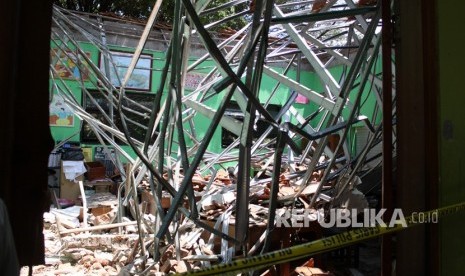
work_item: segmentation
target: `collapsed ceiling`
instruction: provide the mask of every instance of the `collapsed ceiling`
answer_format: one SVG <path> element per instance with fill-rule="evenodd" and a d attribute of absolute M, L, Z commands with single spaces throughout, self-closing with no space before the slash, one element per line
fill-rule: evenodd
<path fill-rule="evenodd" d="M 168 28 L 155 23 L 160 0 L 155 5 L 145 25 L 101 15 L 72 12 L 55 7 L 53 16 L 51 65 L 50 70 L 51 94 L 60 95 L 66 103 L 96 136 L 101 145 L 110 145 L 118 153 L 112 157 L 115 165 L 122 172 L 125 192 L 120 204 L 126 204 L 130 198 L 137 201 L 136 191 L 142 187 L 150 191 L 156 206 L 154 229 L 155 251 L 162 242 L 178 245 L 180 226 L 185 224 L 220 237 L 224 241 L 218 253 L 224 262 L 230 262 L 235 254 L 252 255 L 269 251 L 271 239 L 269 233 L 275 228 L 276 218 L 284 208 L 303 208 L 323 211 L 328 207 L 366 208 L 365 193 L 377 188 L 377 181 L 362 182 L 363 177 L 380 168 L 382 81 L 380 66 L 381 24 L 379 7 L 375 1 L 330 0 L 302 1 L 255 1 L 243 6 L 244 1 L 232 1 L 227 4 L 207 9 L 209 1 L 177 1 L 173 25 Z M 153 61 L 159 63 L 152 108 L 148 108 L 129 96 L 131 74 L 138 69 L 138 61 L 146 50 L 162 51 L 165 58 Z M 86 110 L 56 69 L 65 56 L 74 60 L 73 69 L 81 72 L 75 82 L 81 89 L 84 97 L 98 108 L 104 119 L 100 120 Z M 116 74 L 116 82 L 110 72 L 119 69 L 111 50 L 112 44 L 136 49 L 122 75 Z M 214 132 L 221 127 L 234 135 L 232 141 L 219 152 L 210 150 Z M 234 14 L 217 22 L 201 23 L 204 15 L 235 7 Z M 238 31 L 220 31 L 223 24 L 239 16 L 246 16 L 246 25 Z M 268 106 L 281 87 L 286 87 L 285 101 L 275 113 L 270 112 Z M 247 244 L 248 231 L 251 224 L 263 225 L 262 232 L 255 244 Z M 295 104 L 297 97 L 307 98 L 306 104 L 315 106 L 314 112 L 306 117 Z M 101 56 L 98 65 L 84 52 L 83 44 L 96 46 Z M 129 126 L 136 124 L 134 117 L 146 118 L 147 124 L 138 126 L 144 135 L 136 137 Z M 266 93 L 261 92 L 264 75 L 276 81 L 274 88 Z M 207 118 L 211 121 L 206 131 L 197 131 L 195 122 Z M 105 101 L 97 101 L 89 90 L 89 81 Z M 315 75 L 314 85 L 302 80 L 305 71 Z M 139 158 L 133 159 L 122 147 L 129 144 Z M 112 113 L 119 114 L 120 122 L 116 123 L 103 105 L 108 105 Z M 142 258 L 150 254 L 157 262 L 157 253 L 148 252 L 141 245 Z M 265 130 L 255 136 L 258 121 L 265 123 Z M 170 204 L 163 211 L 162 198 L 170 198 Z M 122 166 L 121 156 L 131 165 L 129 171 Z M 190 81 L 192 75 L 201 76 L 193 85 Z M 144 217 L 136 211 L 136 220 L 140 222 Z M 234 236 L 229 231 L 229 226 L 235 227 Z M 239 107 L 230 111 L 231 102 Z M 215 65 L 205 67 L 206 60 Z M 204 220 L 214 220 L 215 224 L 208 224 Z M 212 99 L 217 99 L 217 106 L 211 104 Z M 368 99 L 373 105 L 364 106 Z"/>

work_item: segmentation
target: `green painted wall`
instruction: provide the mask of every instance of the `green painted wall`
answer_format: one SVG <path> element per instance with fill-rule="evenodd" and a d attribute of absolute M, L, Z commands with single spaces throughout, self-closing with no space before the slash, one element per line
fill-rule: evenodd
<path fill-rule="evenodd" d="M 78 133 L 69 140 L 72 141 L 80 141 L 79 131 L 80 127 L 78 118 L 75 115 L 75 123 L 73 127 L 57 127 L 51 126 L 52 135 L 56 142 L 67 139 L 72 135 Z M 151 92 L 155 92 L 158 88 L 161 71 L 165 63 L 165 53 L 161 52 L 146 51 L 145 54 L 150 54 L 154 59 L 152 65 L 153 69 L 152 74 Z M 318 92 L 323 92 L 323 88 L 318 78 L 315 73 L 306 71 L 301 71 L 300 82 L 304 85 Z M 264 74 L 259 96 L 261 102 L 265 102 L 276 85 L 277 81 Z M 194 120 L 195 130 L 197 137 L 202 138 L 210 124 L 210 120 L 198 114 Z M 276 92 L 270 103 L 283 106 L 291 93 L 288 87 L 281 85 Z M 361 110 L 363 114 L 371 114 L 375 103 L 374 96 L 365 97 L 372 87 L 365 87 L 362 100 L 366 100 Z M 99 67 L 99 54 L 97 49 L 92 45 L 88 43 L 81 43 L 82 49 L 90 54 L 90 58 L 95 65 Z M 305 117 L 311 114 L 317 110 L 318 106 L 311 102 L 308 104 L 294 104 L 294 107 Z M 219 127 L 215 132 L 211 143 L 208 150 L 212 152 L 221 152 L 221 128 Z M 66 84 L 72 91 L 78 101 L 82 102 L 82 92 L 79 84 L 69 79 Z M 216 108 L 220 104 L 225 92 L 223 92 L 207 100 L 206 105 Z M 198 66 L 205 69 L 196 72 L 207 73 L 215 66 L 214 61 L 208 60 Z M 338 82 L 343 72 L 341 66 L 330 69 Z M 116 50 L 130 52 L 134 50 L 117 46 L 110 46 L 110 50 Z M 289 70 L 287 76 L 296 80 L 296 70 Z M 311 125 L 316 126 L 320 119 L 320 114 L 312 121 Z M 134 152 L 128 147 L 123 147 L 131 156 L 135 158 Z M 89 80 L 85 84 L 87 88 L 95 88 Z M 185 130 L 192 132 L 189 124 L 185 124 Z M 91 144 L 82 144 L 85 146 L 94 148 L 97 145 Z M 52 48 L 57 48 L 56 42 L 51 41 Z M 276 70 L 282 72 L 282 68 L 273 68 Z M 189 147 L 193 144 L 189 141 L 187 141 Z M 347 117 L 348 111 L 342 114 Z M 354 100 L 353 95 L 350 100 Z M 295 118 L 292 123 L 296 123 Z M 189 62 L 196 61 L 194 59 Z"/>
<path fill-rule="evenodd" d="M 266 75 L 263 75 L 262 84 L 260 91 L 259 98 L 262 103 L 265 102 L 276 85 L 277 81 Z M 275 93 L 275 95 L 269 103 L 283 106 L 290 95 L 290 90 L 285 86 L 280 86 Z M 202 138 L 210 124 L 210 120 L 200 114 L 194 120 L 198 136 Z M 208 150 L 215 152 L 222 152 L 221 141 L 221 128 L 218 128 L 215 132 Z M 304 116 L 309 114 L 317 109 L 314 105 L 295 104 L 296 109 L 300 111 Z M 225 92 L 223 92 L 205 102 L 209 106 L 215 107 L 219 106 L 224 96 Z M 310 87 L 314 78 L 313 74 L 304 71 L 301 75 L 301 83 Z M 296 72 L 294 71 L 289 72 L 288 76 L 295 79 Z"/>
<path fill-rule="evenodd" d="M 439 117 L 441 129 L 439 135 L 439 154 L 440 172 L 439 201 L 441 206 L 465 201 L 465 96 L 463 63 L 465 65 L 465 56 L 463 52 L 465 41 L 463 14 L 465 10 L 465 1 L 459 0 L 450 0 L 448 1 L 436 1 L 438 6 L 439 74 L 440 87 L 439 100 Z M 465 271 L 465 240 L 462 236 L 465 232 L 465 214 L 461 212 L 446 218 L 440 223 L 441 275 L 463 275 Z"/>

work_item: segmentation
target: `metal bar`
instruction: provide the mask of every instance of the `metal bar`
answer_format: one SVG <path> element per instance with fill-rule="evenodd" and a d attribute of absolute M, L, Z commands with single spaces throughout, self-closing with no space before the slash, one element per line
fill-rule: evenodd
<path fill-rule="evenodd" d="M 181 74 L 183 61 L 180 55 L 172 55 L 170 86 L 174 101 L 174 107 L 172 108 L 176 110 L 178 118 L 176 121 L 178 132 L 178 148 L 181 158 L 183 170 L 186 171 L 189 166 L 189 160 L 188 160 L 186 143 L 184 135 L 184 129 L 182 119 L 182 93 L 183 89 L 182 84 L 183 71 Z M 176 1 L 175 8 L 173 34 L 173 49 L 182 49 L 181 44 L 181 39 L 183 35 L 183 30 L 182 26 L 184 23 L 181 17 L 181 5 L 180 1 Z M 192 218 L 197 218 L 198 214 L 197 213 L 194 193 L 192 185 L 189 185 L 187 189 Z M 187 53 L 183 51 L 181 56 L 185 57 Z M 189 29 L 185 32 L 190 33 Z"/>
<path fill-rule="evenodd" d="M 284 129 L 278 132 L 276 151 L 274 158 L 274 163 L 275 169 L 273 170 L 272 181 L 269 203 L 268 212 L 268 219 L 265 238 L 263 247 L 260 253 L 263 254 L 267 252 L 269 248 L 271 241 L 271 233 L 274 229 L 276 213 L 277 201 L 277 196 L 279 189 L 280 175 L 281 169 L 280 171 L 281 166 L 282 156 L 285 144 L 284 143 L 284 139 L 286 130 Z"/>
<path fill-rule="evenodd" d="M 290 109 L 292 104 L 294 104 L 296 98 L 298 93 L 294 91 L 290 96 L 287 101 L 282 108 L 278 113 L 276 116 L 276 121 L 277 121 Z M 269 134 L 272 131 L 273 127 L 269 126 L 262 136 L 257 139 L 254 144 L 251 151 L 252 155 L 258 148 Z"/>
<path fill-rule="evenodd" d="M 339 86 L 330 73 L 323 65 L 316 55 L 309 47 L 306 42 L 298 32 L 293 24 L 285 23 L 284 22 L 283 27 L 285 28 L 289 35 L 294 41 L 315 70 L 319 77 L 323 80 L 325 84 L 329 86 L 330 90 L 333 94 L 337 94 L 341 88 Z M 278 17 L 284 17 L 284 13 L 277 7 L 275 5 L 274 10 Z"/>
<path fill-rule="evenodd" d="M 327 20 L 339 18 L 343 17 L 347 17 L 370 13 L 370 12 L 374 12 L 378 9 L 375 7 L 364 7 L 362 8 L 358 8 L 338 11 L 334 11 L 321 13 L 316 13 L 304 15 L 277 17 L 272 18 L 271 23 L 274 24 L 280 24 L 297 23 L 317 21 Z"/>
<path fill-rule="evenodd" d="M 158 233 L 157 232 L 157 237 L 160 238 L 165 235 L 165 234 L 168 229 L 169 224 L 173 218 L 178 206 L 180 204 L 191 178 L 194 175 L 196 168 L 200 162 L 203 155 L 207 147 L 220 120 L 226 109 L 226 106 L 232 96 L 234 90 L 233 88 L 228 91 L 223 100 L 212 121 L 212 123 L 208 129 L 200 146 L 190 166 L 186 172 L 183 180 L 179 188 L 177 193 L 174 198 L 169 210 L 164 219 L 160 229 Z"/>
<path fill-rule="evenodd" d="M 324 130 L 317 132 L 313 133 L 308 133 L 306 132 L 302 129 L 289 122 L 285 123 L 289 129 L 290 130 L 295 132 L 311 141 L 316 140 L 339 131 L 345 129 L 351 125 L 359 122 L 363 120 L 368 120 L 367 117 L 363 116 L 359 116 L 358 118 L 351 121 L 342 122 L 324 129 Z"/>
<path fill-rule="evenodd" d="M 206 30 L 207 29 L 210 29 L 227 22 L 235 18 L 243 16 L 251 12 L 247 11 L 249 10 L 245 10 L 240 12 L 229 16 L 215 22 L 213 22 L 209 24 L 204 26 Z"/>
<path fill-rule="evenodd" d="M 368 30 L 362 42 L 361 49 L 362 51 L 358 53 L 351 68 L 347 78 L 341 91 L 341 96 L 347 97 L 355 80 L 357 73 L 361 66 L 363 61 L 362 57 L 366 55 L 367 48 L 371 40 L 371 36 L 374 34 L 377 24 L 380 15 L 378 10 L 375 17 L 373 18 Z M 317 188 L 317 190 L 313 196 L 310 202 L 310 207 L 312 207 L 316 201 L 321 190 L 321 189 L 325 183 L 326 179 L 333 164 L 331 164 L 324 172 L 323 176 Z M 347 133 L 347 128 L 343 134 L 337 147 L 336 146 L 335 155 L 331 159 L 331 163 L 334 163 L 335 159 L 335 156 L 339 149 L 342 141 L 343 142 Z M 360 89 L 356 99 L 355 107 L 360 102 L 360 98 L 361 94 Z M 349 119 L 350 121 L 355 114 L 356 108 L 353 108 L 350 114 Z M 371 68 L 365 69 L 365 77 L 367 77 L 368 73 L 366 73 Z M 327 137 L 325 137 L 323 144 L 327 144 Z M 373 55 L 370 61 L 373 62 L 374 60 Z M 341 112 L 341 108 L 339 108 L 338 116 Z M 334 119 L 334 121 L 337 120 L 338 115 Z M 377 45 L 379 46 L 379 42 Z"/>
<path fill-rule="evenodd" d="M 231 69 L 206 31 L 203 27 L 198 17 L 195 12 L 194 8 L 190 2 L 186 0 L 182 0 L 185 7 L 203 40 L 205 41 L 207 49 L 212 53 L 214 60 L 216 60 L 228 76 L 235 80 L 234 84 L 224 97 L 217 112 L 214 117 L 211 124 L 206 133 L 202 143 L 199 148 L 179 188 L 178 192 L 174 198 L 169 210 L 163 221 L 163 223 L 157 235 L 159 238 L 165 235 L 168 228 L 169 224 L 173 218 L 176 211 L 187 188 L 188 183 L 194 174 L 208 145 L 218 124 L 226 109 L 227 104 L 231 98 L 234 91 L 237 85 L 242 86 L 240 89 L 247 90 L 242 82 L 238 77 Z M 244 64 L 250 59 L 250 51 L 248 56 L 246 56 L 242 61 L 242 66 L 239 67 L 238 71 L 238 75 L 242 75 L 242 73 L 245 68 Z M 256 43 L 256 41 L 252 41 L 252 45 Z"/>
<path fill-rule="evenodd" d="M 250 24 L 249 22 L 248 24 L 241 29 L 235 33 L 230 37 L 219 44 L 217 48 L 222 49 L 246 31 Z M 189 71 L 193 70 L 194 69 L 204 61 L 208 58 L 209 54 L 205 54 L 205 55 L 196 60 L 193 64 L 189 65 L 188 70 Z"/>
<path fill-rule="evenodd" d="M 238 165 L 238 170 L 236 200 L 236 211 L 235 238 L 242 243 L 243 254 L 247 253 L 246 242 L 249 224 L 249 212 L 248 208 L 249 204 L 250 175 L 251 155 L 251 148 L 253 132 L 253 127 L 255 119 L 255 109 L 251 102 L 248 102 L 246 110 L 244 112 L 244 120 L 240 137 Z M 249 61 L 247 67 L 246 86 L 250 88 L 251 92 L 254 96 L 258 96 L 257 86 L 258 88 L 257 79 L 258 74 L 254 74 L 254 69 L 259 70 L 258 61 L 264 56 L 257 56 L 257 68 L 254 68 L 254 64 L 253 64 L 255 52 L 253 48 L 246 49 L 253 53 L 252 57 Z M 255 10 L 253 16 L 253 21 L 251 26 L 250 39 L 259 34 L 266 25 L 260 25 L 260 19 L 263 8 L 263 1 L 255 1 Z M 262 48 L 263 42 L 267 41 L 265 32 L 263 32 L 261 39 L 260 48 Z"/>
<path fill-rule="evenodd" d="M 185 99 L 184 104 L 192 108 L 201 114 L 211 119 L 214 117 L 217 111 L 213 109 L 202 103 L 190 100 L 186 100 Z M 241 132 L 241 122 L 235 119 L 228 116 L 223 116 L 220 121 L 219 124 L 224 128 L 238 136 L 240 136 Z"/>
<path fill-rule="evenodd" d="M 327 98 L 316 92 L 308 88 L 286 76 L 282 75 L 271 68 L 267 66 L 263 66 L 263 72 L 273 78 L 278 80 L 282 84 L 286 85 L 299 93 L 304 95 L 316 104 L 323 107 L 328 110 L 335 112 L 334 108 L 336 103 L 332 100 Z"/>
<path fill-rule="evenodd" d="M 234 0 L 212 8 L 203 11 L 199 13 L 199 16 L 202 16 L 207 15 L 212 13 L 217 12 L 225 8 L 227 8 L 235 6 L 247 2 L 247 0 Z"/>

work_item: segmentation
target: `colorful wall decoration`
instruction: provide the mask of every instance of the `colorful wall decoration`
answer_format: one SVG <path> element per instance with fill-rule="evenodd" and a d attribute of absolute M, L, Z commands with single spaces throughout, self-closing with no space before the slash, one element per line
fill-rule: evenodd
<path fill-rule="evenodd" d="M 80 80 L 82 76 L 82 80 L 86 81 L 89 79 L 89 75 L 88 66 L 79 66 L 75 65 L 79 63 L 87 64 L 86 59 L 79 53 L 71 51 L 65 51 L 58 49 L 51 49 L 51 61 L 56 72 L 54 72 L 56 78 L 58 74 L 58 76 L 64 79 L 75 80 Z M 91 56 L 87 51 L 85 54 L 89 60 Z"/>
<path fill-rule="evenodd" d="M 50 109 L 49 122 L 50 126 L 69 127 L 74 127 L 74 116 L 72 111 L 66 104 L 62 96 L 54 93 L 52 101 L 50 104 Z"/>

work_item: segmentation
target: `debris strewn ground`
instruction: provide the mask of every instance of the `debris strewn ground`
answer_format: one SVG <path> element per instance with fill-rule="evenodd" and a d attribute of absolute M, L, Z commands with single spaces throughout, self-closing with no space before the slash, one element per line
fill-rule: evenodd
<path fill-rule="evenodd" d="M 119 206 L 115 195 L 108 193 L 92 193 L 86 196 L 88 209 L 85 217 L 83 207 L 79 206 L 57 209 L 52 206 L 49 212 L 44 214 L 44 233 L 46 252 L 46 264 L 33 267 L 33 275 L 161 275 L 184 272 L 231 260 L 230 244 L 181 215 L 170 225 L 170 233 L 176 233 L 171 241 L 160 239 L 155 247 L 155 236 L 157 208 L 153 207 L 153 197 L 148 189 L 147 181 L 143 181 L 139 206 L 141 216 L 139 221 L 133 219 L 136 215 L 133 201 L 129 200 L 126 206 Z M 199 215 L 202 222 L 231 236 L 235 223 L 235 214 L 232 210 L 236 197 L 234 179 L 224 171 L 220 171 L 215 178 L 196 176 L 193 181 L 195 193 L 198 198 Z M 263 177 L 251 190 L 254 198 L 249 206 L 249 227 L 248 244 L 260 247 L 262 243 L 269 216 L 267 207 L 271 178 Z M 310 188 L 303 190 L 298 198 L 301 204 L 295 207 L 286 203 L 286 198 L 295 196 L 299 189 L 299 183 L 293 180 L 289 172 L 284 169 L 279 179 L 278 205 L 275 212 L 280 215 L 293 208 L 303 211 L 314 191 Z M 277 241 L 271 250 L 285 248 L 295 242 L 311 241 L 322 236 L 322 230 L 316 223 L 307 227 L 278 228 L 274 230 L 272 240 Z M 299 275 L 332 275 L 314 267 L 313 260 L 311 264 L 301 261 L 283 269 L 293 271 Z M 314 209 L 315 213 L 294 212 L 302 216 L 322 215 L 322 210 Z M 167 195 L 162 208 L 169 208 L 171 198 Z M 28 268 L 23 268 L 20 275 L 28 275 Z M 210 182 L 208 191 L 204 189 Z M 315 221 L 316 217 L 309 220 Z"/>

